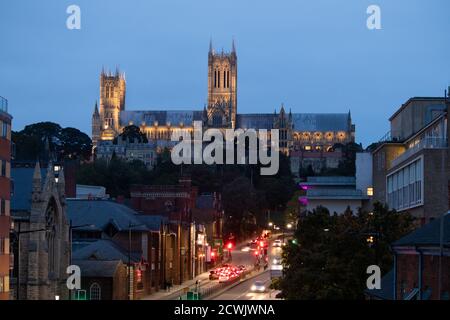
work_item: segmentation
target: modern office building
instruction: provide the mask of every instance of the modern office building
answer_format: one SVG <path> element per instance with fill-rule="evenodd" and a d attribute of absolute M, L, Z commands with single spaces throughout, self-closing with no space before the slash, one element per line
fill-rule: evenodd
<path fill-rule="evenodd" d="M 380 142 L 377 148 L 373 152 L 373 167 L 374 201 L 379 201 L 398 211 L 408 211 L 419 220 L 420 224 L 425 224 L 438 217 L 449 209 L 449 181 L 450 173 L 448 141 L 450 132 L 448 127 L 449 97 L 416 97 L 410 99 L 399 108 L 390 119 L 391 130 Z"/>

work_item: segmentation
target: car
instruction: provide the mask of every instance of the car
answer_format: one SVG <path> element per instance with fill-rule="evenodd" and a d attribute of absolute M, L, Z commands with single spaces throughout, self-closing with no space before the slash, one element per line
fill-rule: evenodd
<path fill-rule="evenodd" d="M 237 268 L 242 271 L 245 271 L 247 269 L 245 265 L 238 265 Z"/>
<path fill-rule="evenodd" d="M 209 280 L 215 280 L 219 279 L 219 276 L 217 272 L 213 270 L 214 271 L 210 271 L 209 278 Z"/>
<path fill-rule="evenodd" d="M 220 274 L 218 281 L 219 279 L 219 283 L 223 283 L 229 281 L 230 277 L 228 275 L 222 274 L 221 276 Z"/>
<path fill-rule="evenodd" d="M 281 258 L 279 257 L 275 257 L 274 259 L 273 257 L 272 264 L 275 265 L 280 265 L 281 263 Z"/>
<path fill-rule="evenodd" d="M 281 247 L 283 242 L 280 240 L 278 239 L 273 242 L 273 247 Z"/>
<path fill-rule="evenodd" d="M 251 291 L 254 292 L 262 292 L 260 293 L 266 292 L 266 288 L 263 281 L 255 281 L 253 285 L 251 287 Z"/>

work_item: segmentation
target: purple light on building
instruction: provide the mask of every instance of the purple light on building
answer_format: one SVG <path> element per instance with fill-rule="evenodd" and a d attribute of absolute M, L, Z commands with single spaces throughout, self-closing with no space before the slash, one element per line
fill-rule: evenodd
<path fill-rule="evenodd" d="M 299 197 L 298 200 L 300 204 L 300 205 L 305 206 L 309 205 L 308 204 L 308 199 L 305 197 Z"/>

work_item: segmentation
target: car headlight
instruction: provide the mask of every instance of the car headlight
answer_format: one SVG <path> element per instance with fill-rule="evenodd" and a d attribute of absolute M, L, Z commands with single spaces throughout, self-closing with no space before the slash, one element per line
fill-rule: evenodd
<path fill-rule="evenodd" d="M 254 285 L 252 285 L 251 288 L 252 291 L 256 290 L 256 286 Z"/>
<path fill-rule="evenodd" d="M 265 291 L 265 287 L 264 286 L 260 289 L 263 291 Z"/>

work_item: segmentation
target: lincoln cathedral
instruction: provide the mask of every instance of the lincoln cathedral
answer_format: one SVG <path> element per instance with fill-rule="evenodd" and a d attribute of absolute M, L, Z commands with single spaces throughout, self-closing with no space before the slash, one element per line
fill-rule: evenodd
<path fill-rule="evenodd" d="M 154 110 L 130 111 L 126 110 L 126 83 L 125 76 L 117 70 L 113 73 L 102 71 L 100 77 L 100 98 L 99 105 L 96 104 L 92 118 L 92 135 L 94 150 L 103 142 L 110 142 L 121 133 L 124 127 L 131 125 L 138 126 L 142 132 L 146 134 L 150 142 L 154 143 L 158 152 L 173 145 L 171 138 L 172 131 L 180 128 L 193 130 L 193 121 L 202 121 L 204 129 L 210 128 L 255 129 L 279 129 L 280 145 L 280 150 L 288 155 L 300 152 L 308 152 L 323 153 L 332 152 L 332 147 L 337 143 L 344 144 L 355 140 L 355 128 L 352 122 L 350 113 L 323 114 L 307 113 L 293 113 L 291 109 L 287 110 L 283 105 L 272 113 L 238 113 L 237 93 L 238 89 L 238 60 L 234 40 L 230 52 L 216 52 L 210 42 L 208 57 L 208 87 L 207 103 L 202 108 L 180 111 Z M 250 109 L 252 105 L 244 107 Z"/>

